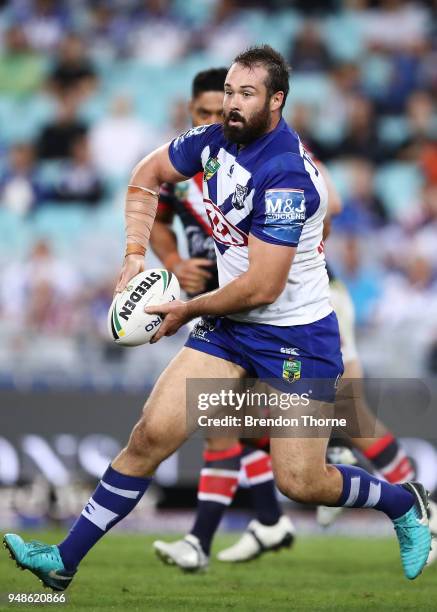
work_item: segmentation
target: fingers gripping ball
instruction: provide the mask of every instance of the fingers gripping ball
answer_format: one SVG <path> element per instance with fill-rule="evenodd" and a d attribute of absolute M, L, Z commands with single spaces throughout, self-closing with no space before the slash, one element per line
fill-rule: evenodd
<path fill-rule="evenodd" d="M 148 343 L 159 328 L 163 318 L 156 314 L 146 314 L 143 309 L 147 306 L 158 305 L 179 299 L 180 295 L 180 288 L 179 283 L 175 275 L 164 269 L 149 269 L 133 277 L 125 289 L 120 293 L 116 294 L 109 310 L 107 322 L 109 333 L 114 342 L 123 346 L 136 346 Z"/>

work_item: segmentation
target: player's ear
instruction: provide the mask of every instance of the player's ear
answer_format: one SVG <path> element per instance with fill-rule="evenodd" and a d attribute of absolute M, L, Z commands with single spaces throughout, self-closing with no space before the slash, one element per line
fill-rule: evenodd
<path fill-rule="evenodd" d="M 272 96 L 270 100 L 270 109 L 271 111 L 275 111 L 281 108 L 284 97 L 284 92 L 280 91 L 279 91 L 272 95 Z"/>

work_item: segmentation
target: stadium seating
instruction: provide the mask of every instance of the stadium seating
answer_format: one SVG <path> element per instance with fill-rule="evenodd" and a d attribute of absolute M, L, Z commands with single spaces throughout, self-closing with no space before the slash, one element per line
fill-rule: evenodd
<path fill-rule="evenodd" d="M 420 188 L 422 184 L 422 178 L 416 165 L 404 162 L 393 162 L 384 166 L 377 172 L 375 183 L 376 192 L 381 199 L 390 217 L 394 220 L 408 220 L 409 213 L 411 214 L 416 206 L 420 195 Z"/>
<path fill-rule="evenodd" d="M 214 38 L 215 28 L 236 26 L 236 33 L 241 29 L 244 44 L 268 43 L 290 58 L 294 42 L 304 26 L 314 15 L 304 3 L 289 3 L 278 0 L 273 3 L 236 3 L 221 14 L 217 0 L 174 0 L 168 3 L 168 13 L 162 18 L 189 33 L 187 48 L 164 69 L 157 56 L 136 54 L 133 41 L 136 28 L 146 22 L 144 3 L 129 0 L 132 18 L 127 18 L 129 36 L 120 45 L 120 33 L 126 26 L 122 3 L 114 3 L 114 23 L 106 30 L 107 42 L 102 51 L 94 44 L 92 4 L 67 2 L 69 16 L 61 19 L 62 36 L 69 30 L 82 32 L 86 57 L 93 63 L 97 75 L 96 88 L 80 103 L 79 118 L 91 127 L 108 116 L 113 98 L 126 93 L 132 100 L 136 114 L 155 130 L 168 137 L 171 128 L 169 121 L 175 102 L 189 98 L 191 80 L 197 72 L 211 66 L 226 65 L 230 59 L 226 49 L 212 50 L 209 37 Z M 400 152 L 411 132 L 411 120 L 405 108 L 391 108 L 389 94 L 396 53 L 390 48 L 383 49 L 366 45 L 366 10 L 346 8 L 351 3 L 328 3 L 322 15 L 316 15 L 315 21 L 334 67 L 351 62 L 356 66 L 356 79 L 339 87 L 329 61 L 322 70 L 292 72 L 290 96 L 285 111 L 286 118 L 292 117 L 293 105 L 301 104 L 310 108 L 309 133 L 328 155 L 328 166 L 342 198 L 350 196 L 352 176 L 339 148 L 347 127 L 346 99 L 359 93 L 374 102 L 378 136 L 388 156 L 374 167 L 374 189 L 388 214 L 388 226 L 400 231 L 403 223 L 420 212 L 423 179 L 417 166 Z M 24 259 L 37 238 L 44 237 L 51 242 L 57 254 L 70 262 L 91 283 L 112 277 L 118 269 L 123 253 L 123 194 L 127 180 L 126 171 L 101 178 L 104 188 L 103 200 L 93 208 L 70 202 L 38 201 L 36 206 L 25 218 L 12 213 L 6 202 L 0 201 L 0 265 Z M 3 178 L 8 169 L 9 148 L 16 143 L 35 143 L 43 126 L 54 119 L 57 101 L 45 84 L 32 95 L 18 97 L 2 94 L 0 82 L 0 195 Z M 37 161 L 36 180 L 47 195 L 58 185 L 62 161 Z M 23 20 L 29 19 L 32 3 L 8 3 L 0 12 L 0 31 L 5 31 L 14 22 L 16 6 L 22 7 Z M 34 52 L 43 58 L 47 75 L 59 59 L 57 47 L 41 44 Z M 417 75 L 416 89 L 431 87 L 428 56 L 424 45 L 424 63 Z M 186 250 L 183 229 L 177 223 L 175 229 L 181 250 Z M 329 157 L 332 147 L 337 147 L 334 156 Z M 337 109 L 338 100 L 346 104 Z"/>

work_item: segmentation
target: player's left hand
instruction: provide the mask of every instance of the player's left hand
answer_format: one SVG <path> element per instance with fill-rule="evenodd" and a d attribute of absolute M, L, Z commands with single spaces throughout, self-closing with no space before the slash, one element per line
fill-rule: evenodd
<path fill-rule="evenodd" d="M 158 314 L 165 317 L 159 329 L 149 342 L 151 343 L 155 343 L 163 337 L 166 336 L 171 336 L 175 334 L 181 326 L 188 322 L 191 318 L 188 311 L 187 303 L 179 300 L 176 300 L 171 302 L 159 305 L 152 306 L 144 308 L 147 314 Z"/>

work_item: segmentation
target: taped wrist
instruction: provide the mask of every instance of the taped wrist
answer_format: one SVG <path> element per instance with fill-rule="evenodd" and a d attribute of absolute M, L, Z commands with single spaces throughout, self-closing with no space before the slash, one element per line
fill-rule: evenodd
<path fill-rule="evenodd" d="M 129 185 L 126 196 L 125 213 L 126 249 L 126 255 L 133 254 L 137 254 L 144 255 L 148 246 L 151 230 L 156 214 L 158 203 L 158 193 L 146 188 L 133 185 Z"/>

